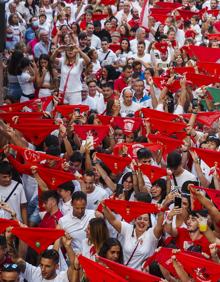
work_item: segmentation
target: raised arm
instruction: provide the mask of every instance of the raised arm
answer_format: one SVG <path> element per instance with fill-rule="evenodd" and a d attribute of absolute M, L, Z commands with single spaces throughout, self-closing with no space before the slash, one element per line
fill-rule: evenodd
<path fill-rule="evenodd" d="M 103 204 L 103 212 L 105 217 L 111 225 L 115 228 L 117 232 L 121 233 L 121 221 L 117 220 L 116 218 L 108 207 Z"/>

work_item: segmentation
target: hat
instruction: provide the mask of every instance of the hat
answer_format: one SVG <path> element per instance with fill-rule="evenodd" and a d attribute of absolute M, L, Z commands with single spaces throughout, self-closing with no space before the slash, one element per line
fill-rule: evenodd
<path fill-rule="evenodd" d="M 146 164 L 143 164 L 139 167 L 143 174 L 147 176 L 152 184 L 154 182 L 158 179 L 162 177 L 167 175 L 167 172 L 165 168 L 161 168 L 159 167 Z"/>
<path fill-rule="evenodd" d="M 39 254 L 43 252 L 50 245 L 54 243 L 57 239 L 65 234 L 64 230 L 59 229 L 47 228 L 32 228 L 14 227 L 11 232 L 20 239 L 33 249 Z"/>
<path fill-rule="evenodd" d="M 120 282 L 124 282 L 128 281 L 124 279 L 118 275 L 114 272 L 102 265 L 81 255 L 79 255 L 78 259 L 81 266 L 85 272 L 87 277 L 88 278 L 90 282 L 104 282 L 102 281 L 109 282 L 115 281 Z"/>
<path fill-rule="evenodd" d="M 13 220 L 6 219 L 4 218 L 0 218 L 0 233 L 1 235 L 4 231 L 5 233 L 6 228 L 11 227 L 9 226 L 18 227 L 19 225 L 19 223 L 17 221 Z"/>
<path fill-rule="evenodd" d="M 104 199 L 104 204 L 110 209 L 116 213 L 120 214 L 125 221 L 130 222 L 136 218 L 143 214 L 150 213 L 148 214 L 154 213 L 158 213 L 164 210 L 160 209 L 157 204 L 140 202 L 128 201 L 124 200 L 120 200 L 106 199 L 105 201 Z"/>
<path fill-rule="evenodd" d="M 144 282 L 146 281 L 151 282 L 158 282 L 162 280 L 158 277 L 145 272 L 140 271 L 126 266 L 109 260 L 102 257 L 98 257 L 99 261 L 100 261 L 106 265 L 107 265 L 108 268 L 116 273 L 122 277 L 127 279 L 125 280 L 131 282 L 135 281 Z"/>
<path fill-rule="evenodd" d="M 97 152 L 96 157 L 102 160 L 105 164 L 112 172 L 112 173 L 116 174 L 121 173 L 124 171 L 125 167 L 129 165 L 131 163 L 132 159 L 128 157 L 122 157 L 114 155 L 98 153 Z"/>

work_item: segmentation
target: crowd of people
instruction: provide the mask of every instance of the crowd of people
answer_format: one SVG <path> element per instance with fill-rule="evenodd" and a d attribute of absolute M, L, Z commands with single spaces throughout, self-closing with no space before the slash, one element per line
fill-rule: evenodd
<path fill-rule="evenodd" d="M 220 281 L 220 123 L 220 63 L 220 3 L 216 0 L 172 0 L 168 1 L 141 0 L 10 0 L 5 4 L 6 24 L 6 39 L 3 57 L 5 102 L 0 108 L 0 282 L 42 282 L 121 281 L 216 282 Z"/>

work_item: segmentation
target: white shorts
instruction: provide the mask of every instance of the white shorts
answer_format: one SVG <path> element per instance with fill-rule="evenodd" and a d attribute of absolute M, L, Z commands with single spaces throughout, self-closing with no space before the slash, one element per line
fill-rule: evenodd
<path fill-rule="evenodd" d="M 78 92 L 69 92 L 65 93 L 64 100 L 64 104 L 74 105 L 81 104 L 82 102 L 82 100 L 81 91 L 76 91 Z"/>

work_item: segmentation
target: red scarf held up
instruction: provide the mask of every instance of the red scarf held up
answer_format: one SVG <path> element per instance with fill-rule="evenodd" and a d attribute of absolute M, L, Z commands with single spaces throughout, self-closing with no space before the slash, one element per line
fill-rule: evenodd
<path fill-rule="evenodd" d="M 48 246 L 52 244 L 59 238 L 65 234 L 64 230 L 49 228 L 30 228 L 14 227 L 11 232 L 20 239 L 33 249 L 39 254 L 41 253 L 48 248 Z"/>
<path fill-rule="evenodd" d="M 169 121 L 158 119 L 150 118 L 149 121 L 150 125 L 152 130 L 159 131 L 160 133 L 164 133 L 169 135 L 173 133 L 183 132 L 187 125 L 185 123 L 181 122 L 177 122 Z"/>
<path fill-rule="evenodd" d="M 136 110 L 135 115 L 136 117 L 140 117 L 141 113 L 144 117 L 145 118 L 151 118 L 158 119 L 162 120 L 171 121 L 175 120 L 179 118 L 178 115 L 176 115 L 171 113 L 158 111 L 156 110 L 145 108 L 142 109 L 137 111 Z"/>
<path fill-rule="evenodd" d="M 38 119 L 42 118 L 43 114 L 42 112 L 6 112 L 8 113 L 3 112 L 5 113 L 0 113 L 0 119 L 4 120 L 7 123 L 14 123 L 14 121 L 12 119 L 13 117 L 18 116 L 18 117 L 23 119 L 30 118 Z"/>
<path fill-rule="evenodd" d="M 4 218 L 0 218 L 0 233 L 1 235 L 4 231 L 5 232 L 6 229 L 11 226 L 15 227 L 19 227 L 19 223 L 17 221 L 13 220 L 6 219 Z"/>
<path fill-rule="evenodd" d="M 81 255 L 78 258 L 79 262 L 81 266 L 84 270 L 86 274 L 86 275 L 90 282 L 110 282 L 115 281 L 120 282 L 124 282 L 128 281 L 124 279 L 118 275 L 114 272 L 100 264 L 89 259 Z"/>
<path fill-rule="evenodd" d="M 131 163 L 132 159 L 128 157 L 121 157 L 114 155 L 98 153 L 96 154 L 97 158 L 101 159 L 105 164 L 112 172 L 112 173 L 116 174 L 121 173 L 124 171 L 125 167 L 129 165 Z"/>
<path fill-rule="evenodd" d="M 192 148 L 189 150 L 195 151 L 197 154 L 210 168 L 216 166 L 216 167 L 220 168 L 220 152 L 213 150 L 204 149 L 198 148 Z"/>
<path fill-rule="evenodd" d="M 89 106 L 85 105 L 58 105 L 57 107 L 56 105 L 55 112 L 58 112 L 62 114 L 62 116 L 66 117 L 68 118 L 70 114 L 71 114 L 77 109 L 81 110 L 80 111 L 80 113 L 87 112 L 89 111 Z"/>
<path fill-rule="evenodd" d="M 217 190 L 206 188 L 199 186 L 194 186 L 194 188 L 199 189 L 201 189 L 205 191 L 208 195 L 212 201 L 220 211 L 220 191 L 218 190 Z"/>
<path fill-rule="evenodd" d="M 159 277 L 152 275 L 151 274 L 142 272 L 137 270 L 109 260 L 101 257 L 99 257 L 99 260 L 109 267 L 109 269 L 113 271 L 119 275 L 123 278 L 126 278 L 126 281 L 133 282 L 147 282 L 145 281 L 152 282 L 158 282 L 162 280 Z"/>
<path fill-rule="evenodd" d="M 130 222 L 143 214 L 152 213 L 158 213 L 162 211 L 156 204 L 139 202 L 120 200 L 107 199 L 103 202 L 107 207 L 116 213 L 120 214 L 123 218 L 125 221 Z"/>
<path fill-rule="evenodd" d="M 139 169 L 141 170 L 143 174 L 147 176 L 151 182 L 152 183 L 153 183 L 158 179 L 162 177 L 167 175 L 167 172 L 165 168 L 161 168 L 159 167 L 146 164 L 142 164 L 142 165 L 138 167 L 136 165 L 135 169 L 141 168 Z"/>
<path fill-rule="evenodd" d="M 101 125 L 74 125 L 74 130 L 77 135 L 83 140 L 86 140 L 88 136 L 93 136 L 94 145 L 95 147 L 99 145 L 108 134 L 109 132 L 109 126 Z"/>

